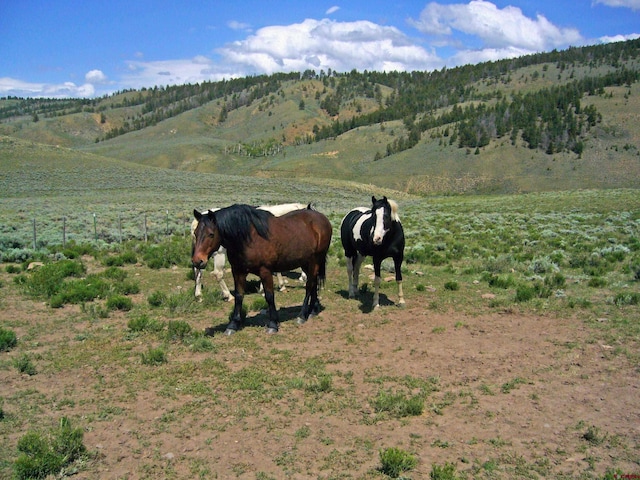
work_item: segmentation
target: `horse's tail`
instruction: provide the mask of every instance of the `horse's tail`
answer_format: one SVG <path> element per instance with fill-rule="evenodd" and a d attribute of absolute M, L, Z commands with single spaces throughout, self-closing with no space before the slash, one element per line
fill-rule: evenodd
<path fill-rule="evenodd" d="M 327 263 L 328 251 L 321 260 L 319 267 L 318 280 L 318 288 L 320 289 L 324 287 L 326 278 L 326 267 Z"/>

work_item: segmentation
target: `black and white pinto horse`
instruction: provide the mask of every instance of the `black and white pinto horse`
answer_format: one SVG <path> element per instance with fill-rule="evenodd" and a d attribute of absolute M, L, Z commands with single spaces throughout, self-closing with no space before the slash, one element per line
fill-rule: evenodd
<path fill-rule="evenodd" d="M 347 262 L 347 272 L 349 280 L 349 298 L 354 298 L 358 290 L 359 272 L 362 263 L 365 257 L 370 255 L 373 259 L 374 271 L 374 284 L 373 309 L 379 308 L 379 288 L 381 281 L 381 264 L 384 259 L 391 257 L 394 263 L 396 280 L 398 287 L 398 306 L 404 306 L 405 302 L 403 294 L 401 266 L 404 257 L 405 237 L 398 213 L 398 206 L 394 200 L 388 200 L 386 196 L 381 199 L 377 199 L 372 195 L 372 208 L 361 207 L 351 210 L 343 219 L 340 227 L 341 239 Z"/>
<path fill-rule="evenodd" d="M 213 261 L 213 274 L 219 286 L 223 299 L 227 301 L 233 300 L 233 296 L 230 291 L 224 279 L 224 270 L 227 260 L 227 251 L 225 247 L 221 246 L 218 250 L 213 253 L 211 258 Z M 308 208 L 306 204 L 296 203 L 285 203 L 287 204 L 269 205 L 263 205 L 257 208 L 271 212 L 275 216 L 280 216 L 295 210 Z M 194 266 L 193 268 L 195 283 L 195 297 L 200 300 L 202 299 L 202 281 L 204 269 L 198 268 Z M 278 283 L 278 288 L 281 292 L 286 290 L 286 286 L 285 281 L 281 273 L 277 271 L 276 275 Z M 194 233 L 199 222 L 194 218 L 191 225 L 192 251 L 195 243 L 195 238 Z M 302 271 L 298 280 L 304 284 L 307 280 L 306 274 Z M 206 212 L 215 212 L 220 208 L 213 208 Z M 263 288 L 261 283 L 260 289 L 262 292 Z"/>

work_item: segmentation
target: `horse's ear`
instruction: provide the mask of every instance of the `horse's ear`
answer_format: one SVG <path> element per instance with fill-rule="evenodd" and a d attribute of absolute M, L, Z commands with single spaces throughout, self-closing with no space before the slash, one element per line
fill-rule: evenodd
<path fill-rule="evenodd" d="M 383 200 L 384 202 L 388 202 L 388 200 L 386 196 L 383 196 Z"/>
<path fill-rule="evenodd" d="M 200 221 L 201 217 L 202 219 L 203 214 L 201 213 L 196 209 L 195 208 L 193 212 L 194 214 L 194 218 L 199 221 Z"/>
<path fill-rule="evenodd" d="M 375 196 L 372 196 L 372 204 L 375 204 L 377 200 L 376 200 Z"/>

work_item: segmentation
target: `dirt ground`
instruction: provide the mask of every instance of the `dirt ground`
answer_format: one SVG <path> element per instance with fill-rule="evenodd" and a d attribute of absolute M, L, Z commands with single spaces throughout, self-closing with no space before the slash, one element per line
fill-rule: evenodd
<path fill-rule="evenodd" d="M 335 287 L 324 293 L 325 311 L 302 326 L 294 324 L 301 290 L 277 296 L 282 323 L 279 335 L 264 335 L 261 314 L 249 313 L 249 326 L 231 338 L 219 334 L 229 308 L 188 318 L 196 330 L 216 326 L 212 341 L 219 349 L 209 353 L 197 353 L 184 349 L 171 349 L 166 367 L 141 366 L 138 353 L 148 347 L 143 339 L 122 340 L 126 316 L 117 313 L 99 321 L 86 320 L 77 306 L 56 310 L 14 294 L 6 281 L 1 313 L 38 361 L 38 375 L 22 375 L 9 363 L 20 351 L 0 352 L 0 397 L 4 398 L 5 424 L 13 422 L 17 429 L 3 428 L 2 445 L 13 445 L 34 417 L 46 425 L 64 415 L 85 429 L 84 442 L 95 457 L 72 477 L 78 479 L 196 478 L 293 479 L 386 478 L 380 471 L 380 450 L 394 446 L 415 454 L 419 464 L 405 478 L 428 478 L 434 465 L 454 464 L 462 478 L 602 478 L 609 469 L 629 478 L 640 476 L 640 378 L 638 370 L 614 345 L 605 345 L 597 331 L 578 315 L 570 318 L 505 311 L 474 315 L 433 311 L 413 296 L 405 309 L 385 304 L 380 311 L 362 311 L 360 300 L 348 300 Z M 333 380 L 331 390 L 315 397 L 300 389 L 286 389 L 281 397 L 272 393 L 268 402 L 251 403 L 250 412 L 205 369 L 220 364 L 234 372 L 258 362 L 264 369 L 271 352 L 288 352 L 298 362 L 322 358 Z M 435 387 L 426 400 L 423 415 L 398 418 L 376 416 L 371 401 L 381 389 L 399 389 L 403 378 L 429 380 Z M 95 353 L 74 353 L 83 357 L 67 369 L 61 356 L 74 354 L 73 344 L 78 337 L 99 338 Z M 124 362 L 102 363 L 99 345 L 120 342 Z M 183 387 L 195 378 L 215 393 L 200 393 Z M 139 387 L 130 383 L 130 369 L 138 370 Z"/>

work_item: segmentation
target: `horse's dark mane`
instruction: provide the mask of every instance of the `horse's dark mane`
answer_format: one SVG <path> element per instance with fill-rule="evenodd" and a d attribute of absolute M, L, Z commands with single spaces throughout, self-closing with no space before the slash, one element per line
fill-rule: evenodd
<path fill-rule="evenodd" d="M 263 238 L 268 239 L 269 235 L 268 219 L 273 216 L 270 212 L 247 205 L 241 204 L 235 204 L 208 214 L 214 217 L 216 224 L 221 236 L 223 245 L 227 248 L 232 248 L 236 246 L 244 247 L 251 238 L 251 225 L 255 228 L 257 233 Z"/>

